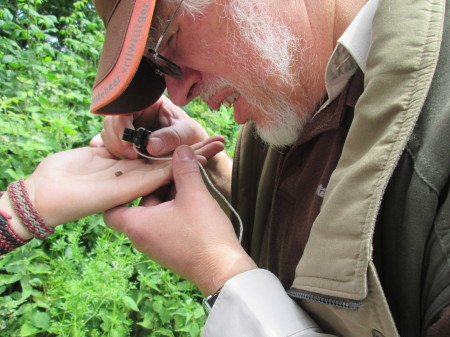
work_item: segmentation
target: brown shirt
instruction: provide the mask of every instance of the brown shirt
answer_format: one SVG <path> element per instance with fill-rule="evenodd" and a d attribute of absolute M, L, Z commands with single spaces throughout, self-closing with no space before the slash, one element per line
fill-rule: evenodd
<path fill-rule="evenodd" d="M 271 208 L 265 229 L 259 263 L 260 267 L 270 270 L 278 276 L 283 285 L 287 290 L 291 286 L 294 278 L 295 268 L 303 253 L 310 231 L 312 224 L 319 212 L 330 176 L 337 164 L 352 120 L 355 103 L 362 91 L 362 75 L 358 73 L 337 99 L 314 117 L 298 141 L 279 158 L 277 169 L 276 179 Z"/>

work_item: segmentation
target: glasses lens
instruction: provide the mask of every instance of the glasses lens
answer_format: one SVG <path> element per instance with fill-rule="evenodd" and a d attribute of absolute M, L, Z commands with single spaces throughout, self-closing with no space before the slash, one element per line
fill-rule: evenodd
<path fill-rule="evenodd" d="M 162 73 L 165 75 L 173 76 L 177 77 L 181 77 L 182 73 L 182 72 L 180 67 L 163 56 L 159 54 L 155 53 L 155 51 L 151 49 L 150 49 L 147 54 L 146 59 L 150 62 L 154 64 L 159 72 L 158 74 Z"/>

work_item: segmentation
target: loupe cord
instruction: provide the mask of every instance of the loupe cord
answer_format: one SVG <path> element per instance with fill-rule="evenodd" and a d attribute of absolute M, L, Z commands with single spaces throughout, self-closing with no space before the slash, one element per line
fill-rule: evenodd
<path fill-rule="evenodd" d="M 203 174 L 210 187 L 216 192 L 225 203 L 228 207 L 233 213 L 236 217 L 239 223 L 239 234 L 238 238 L 240 243 L 242 242 L 243 226 L 242 220 L 237 212 L 226 198 L 214 185 L 210 179 L 205 169 L 201 164 L 202 163 L 198 163 L 201 171 Z M 133 148 L 136 153 L 145 158 L 153 160 L 172 160 L 172 157 L 155 157 L 151 156 L 141 153 L 135 143 L 133 143 Z"/>

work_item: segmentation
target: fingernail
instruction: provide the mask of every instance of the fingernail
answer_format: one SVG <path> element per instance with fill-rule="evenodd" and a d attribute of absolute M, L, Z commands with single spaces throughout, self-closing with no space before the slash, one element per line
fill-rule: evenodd
<path fill-rule="evenodd" d="M 148 145 L 150 146 L 151 152 L 152 153 L 157 154 L 161 153 L 164 148 L 164 142 L 159 138 L 150 138 L 149 141 Z"/>
<path fill-rule="evenodd" d="M 191 161 L 195 160 L 195 156 L 193 150 L 188 146 L 181 146 L 176 150 L 179 159 L 183 160 L 187 160 Z"/>

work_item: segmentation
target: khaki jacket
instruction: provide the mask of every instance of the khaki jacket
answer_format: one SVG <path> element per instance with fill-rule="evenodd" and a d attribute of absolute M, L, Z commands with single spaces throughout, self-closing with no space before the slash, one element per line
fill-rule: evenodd
<path fill-rule="evenodd" d="M 372 42 L 368 57 L 365 75 L 364 91 L 355 108 L 355 115 L 339 162 L 331 177 L 320 213 L 313 225 L 304 253 L 296 268 L 296 276 L 290 293 L 326 332 L 348 337 L 375 336 L 398 336 L 398 331 L 390 310 L 373 261 L 374 230 L 386 190 L 393 174 L 407 148 L 408 142 L 414 141 L 419 117 L 426 103 L 438 63 L 444 28 L 446 0 L 406 0 L 402 1 L 380 0 L 373 24 Z M 248 127 L 244 127 L 235 154 L 232 198 L 241 200 L 236 207 L 248 229 L 246 235 L 250 237 L 252 254 L 257 255 L 269 206 L 277 155 L 276 151 L 264 148 L 252 135 Z"/>

